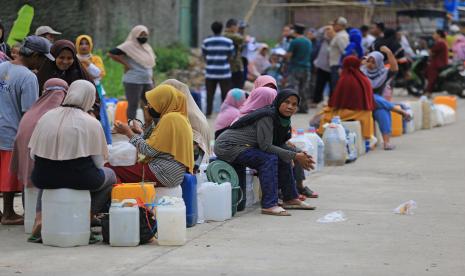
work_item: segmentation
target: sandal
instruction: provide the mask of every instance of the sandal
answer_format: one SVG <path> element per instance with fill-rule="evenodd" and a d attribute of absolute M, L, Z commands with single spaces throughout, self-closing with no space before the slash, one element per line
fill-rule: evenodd
<path fill-rule="evenodd" d="M 24 225 L 24 218 L 22 217 L 17 218 L 12 220 L 8 219 L 6 219 L 3 217 L 2 216 L 1 223 L 3 225 Z"/>
<path fill-rule="evenodd" d="M 309 187 L 305 186 L 304 188 L 300 189 L 299 188 L 299 193 L 303 195 L 308 198 L 317 198 L 319 197 L 318 193 L 315 192 L 310 189 Z"/>
<path fill-rule="evenodd" d="M 304 202 L 300 202 L 299 204 L 285 204 L 284 203 L 283 208 L 287 209 L 296 210 L 314 210 L 317 208 L 308 204 Z"/>
<path fill-rule="evenodd" d="M 98 237 L 91 232 L 89 240 L 89 244 L 95 244 L 101 241 Z"/>
<path fill-rule="evenodd" d="M 42 239 L 40 233 L 39 235 L 35 236 L 37 235 L 31 235 L 27 240 L 27 242 L 34 243 L 42 243 Z"/>
<path fill-rule="evenodd" d="M 286 210 L 281 207 L 277 206 L 276 206 L 271 209 L 273 210 L 266 210 L 262 209 L 261 212 L 261 213 L 265 215 L 280 216 L 291 216 L 291 214 L 286 211 Z"/>
<path fill-rule="evenodd" d="M 384 146 L 384 150 L 389 151 L 391 151 L 395 149 L 396 148 L 395 145 L 389 144 L 388 144 Z"/>

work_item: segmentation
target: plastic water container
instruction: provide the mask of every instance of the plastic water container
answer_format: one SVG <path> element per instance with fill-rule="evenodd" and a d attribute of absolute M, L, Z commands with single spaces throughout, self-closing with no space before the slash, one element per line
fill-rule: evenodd
<path fill-rule="evenodd" d="M 109 123 L 111 126 L 113 125 L 115 120 L 116 104 L 112 102 L 107 102 L 106 105 L 107 116 L 109 121 Z"/>
<path fill-rule="evenodd" d="M 168 187 L 156 187 L 156 191 L 155 202 L 158 202 L 161 198 L 166 196 L 171 197 L 175 197 L 182 198 L 182 190 L 181 186 L 178 186 L 170 188 Z"/>
<path fill-rule="evenodd" d="M 110 246 L 119 246 L 123 247 L 130 246 L 135 246 L 139 245 L 140 239 L 140 227 L 139 208 L 136 200 L 132 199 L 128 199 L 121 202 L 116 202 L 112 203 L 109 212 L 110 234 Z"/>
<path fill-rule="evenodd" d="M 323 140 L 325 147 L 325 164 L 329 166 L 341 166 L 345 164 L 347 152 L 346 147 L 346 140 L 344 128 L 339 124 L 334 123 L 330 123 L 326 128 L 323 135 Z M 341 132 L 341 128 L 343 132 Z"/>
<path fill-rule="evenodd" d="M 254 194 L 254 177 L 255 171 L 249 168 L 246 168 L 246 207 L 249 207 L 256 203 L 256 200 Z"/>
<path fill-rule="evenodd" d="M 305 152 L 313 157 L 315 155 L 313 146 L 311 140 L 306 137 L 304 129 L 297 129 L 297 136 L 288 140 L 301 150 Z M 310 171 L 306 170 L 305 171 L 305 175 L 308 176 L 310 175 Z"/>
<path fill-rule="evenodd" d="M 457 108 L 457 97 L 455 96 L 436 96 L 433 101 L 435 105 L 436 104 L 441 104 L 446 105 L 450 107 L 455 111 Z"/>
<path fill-rule="evenodd" d="M 405 110 L 412 118 L 412 120 L 408 121 L 404 121 L 403 126 L 403 131 L 405 134 L 409 134 L 415 132 L 415 123 L 414 114 L 410 106 L 411 105 L 404 105 L 405 109 Z"/>
<path fill-rule="evenodd" d="M 354 162 L 357 158 L 358 157 L 357 150 L 357 136 L 354 132 L 346 130 L 346 134 L 347 150 L 347 162 Z"/>
<path fill-rule="evenodd" d="M 26 187 L 25 185 L 24 190 L 24 223 L 25 233 L 29 234 L 32 233 L 32 230 L 34 223 L 36 215 L 36 208 L 39 189 L 36 188 L 32 186 L 30 187 Z"/>
<path fill-rule="evenodd" d="M 405 103 L 408 107 L 409 105 L 413 113 L 413 118 L 415 127 L 415 131 L 421 130 L 422 128 L 423 122 L 422 105 L 420 101 L 412 101 Z"/>
<path fill-rule="evenodd" d="M 148 183 L 132 183 L 118 184 L 113 187 L 111 195 L 112 200 L 116 200 L 121 201 L 127 199 L 141 199 L 145 203 L 151 203 L 155 202 L 156 192 L 154 185 L 154 183 L 146 182 Z"/>
<path fill-rule="evenodd" d="M 209 182 L 202 184 L 202 189 L 203 209 L 205 220 L 210 221 L 224 221 L 232 217 L 232 196 L 231 183 L 227 182 L 221 184 Z"/>
<path fill-rule="evenodd" d="M 324 166 L 324 143 L 323 141 L 317 133 L 315 127 L 309 127 L 309 129 L 307 133 L 306 132 L 306 137 L 311 141 L 314 151 L 314 155 L 312 155 L 313 158 L 316 165 L 315 167 L 315 171 L 322 171 Z"/>
<path fill-rule="evenodd" d="M 342 122 L 344 129 L 345 129 L 356 134 L 356 141 L 357 155 L 360 156 L 366 153 L 366 148 L 364 138 L 362 135 L 362 130 L 361 125 L 359 121 L 346 121 Z"/>
<path fill-rule="evenodd" d="M 197 184 L 196 177 L 190 174 L 186 173 L 184 177 L 183 183 L 181 184 L 182 190 L 182 197 L 184 201 L 186 210 L 185 218 L 187 227 L 192 227 L 196 225 L 198 219 L 197 192 Z"/>
<path fill-rule="evenodd" d="M 119 121 L 123 123 L 127 123 L 128 121 L 127 114 L 128 102 L 126 101 L 119 101 L 116 105 L 115 112 L 114 121 Z"/>
<path fill-rule="evenodd" d="M 391 112 L 391 119 L 392 117 L 391 124 L 392 131 L 391 136 L 393 137 L 397 137 L 402 135 L 403 133 L 403 119 L 402 115 L 399 114 L 392 111 Z M 399 107 L 398 105 L 397 107 Z"/>
<path fill-rule="evenodd" d="M 437 107 L 433 104 L 431 104 L 431 117 L 432 123 L 431 121 L 432 127 L 440 127 L 444 125 L 444 119 L 442 114 L 440 110 L 436 108 Z"/>
<path fill-rule="evenodd" d="M 420 99 L 422 110 L 422 129 L 430 129 L 432 128 L 431 111 L 431 105 L 429 101 L 426 96 L 422 96 Z"/>
<path fill-rule="evenodd" d="M 156 209 L 157 228 L 158 238 L 157 240 L 159 245 L 166 245 L 171 246 L 180 245 L 184 245 L 187 239 L 186 236 L 186 207 L 182 198 L 163 197 L 158 203 L 160 204 Z"/>
<path fill-rule="evenodd" d="M 47 189 L 43 190 L 42 203 L 42 237 L 44 245 L 48 245 L 62 247 L 71 247 L 75 246 L 88 245 L 90 236 L 90 209 L 91 201 L 90 192 L 86 190 L 60 189 Z"/>
<path fill-rule="evenodd" d="M 441 104 L 438 104 L 434 107 L 440 112 L 441 112 L 444 123 L 444 125 L 446 125 L 454 123 L 456 120 L 456 111 L 452 108 L 450 106 Z"/>
<path fill-rule="evenodd" d="M 204 163 L 199 166 L 199 171 L 195 174 L 197 181 L 198 184 L 208 182 L 208 178 L 206 172 L 208 165 L 209 164 Z"/>

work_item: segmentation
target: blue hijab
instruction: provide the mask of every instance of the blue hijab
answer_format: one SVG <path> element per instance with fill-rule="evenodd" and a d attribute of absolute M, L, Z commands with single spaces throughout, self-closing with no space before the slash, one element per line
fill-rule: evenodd
<path fill-rule="evenodd" d="M 342 58 L 343 59 L 348 56 L 352 55 L 356 55 L 358 58 L 362 58 L 364 54 L 363 48 L 362 45 L 362 34 L 360 30 L 355 28 L 354 28 L 349 31 L 349 43 L 345 50 L 344 54 Z"/>

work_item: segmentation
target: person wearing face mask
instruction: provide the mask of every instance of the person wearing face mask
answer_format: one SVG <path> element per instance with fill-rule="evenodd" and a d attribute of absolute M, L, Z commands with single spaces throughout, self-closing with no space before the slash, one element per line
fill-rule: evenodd
<path fill-rule="evenodd" d="M 141 100 L 145 103 L 144 93 L 152 89 L 154 84 L 153 81 L 153 72 L 155 65 L 156 57 L 152 48 L 148 42 L 149 31 L 147 27 L 142 25 L 138 25 L 133 28 L 129 34 L 125 42 L 115 48 L 110 50 L 108 54 L 110 58 L 124 66 L 123 84 L 125 89 L 125 93 L 128 104 L 127 115 L 128 119 L 135 119 L 137 110 Z"/>
<path fill-rule="evenodd" d="M 28 36 L 24 41 L 20 49 L 18 59 L 0 64 L 0 191 L 3 195 L 3 215 L 0 211 L 0 223 L 6 225 L 16 225 L 23 224 L 23 217 L 15 213 L 13 208 L 14 194 L 23 190 L 22 186 L 15 175 L 10 170 L 10 163 L 12 156 L 14 141 L 17 134 L 20 121 L 23 116 L 36 101 L 39 95 L 39 87 L 36 75 L 30 70 L 39 69 L 47 59 L 54 60 L 54 57 L 50 53 L 50 46 L 46 39 L 36 36 Z"/>
<path fill-rule="evenodd" d="M 187 104 L 186 97 L 179 91 L 171 85 L 162 84 L 144 94 L 147 100 L 147 111 L 152 120 L 158 120 L 158 123 L 146 122 L 147 128 L 144 130 L 137 125 L 130 126 L 126 123 L 117 121 L 115 124 L 115 130 L 119 133 L 125 135 L 130 138 L 129 142 L 137 148 L 138 152 L 146 156 L 144 162 L 136 164 L 132 166 L 109 166 L 115 171 L 117 175 L 123 183 L 129 183 L 140 182 L 143 180 L 154 182 L 156 186 L 173 187 L 180 186 L 186 172 L 193 173 L 194 165 L 193 131 L 188 119 Z"/>

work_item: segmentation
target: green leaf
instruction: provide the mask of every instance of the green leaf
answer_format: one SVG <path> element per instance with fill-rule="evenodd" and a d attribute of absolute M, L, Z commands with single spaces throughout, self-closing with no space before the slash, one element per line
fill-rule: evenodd
<path fill-rule="evenodd" d="M 18 12 L 18 16 L 14 23 L 9 35 L 7 42 L 8 45 L 13 46 L 15 43 L 20 42 L 28 35 L 30 31 L 30 27 L 34 16 L 34 9 L 32 6 L 25 4 L 27 5 L 22 6 Z"/>

